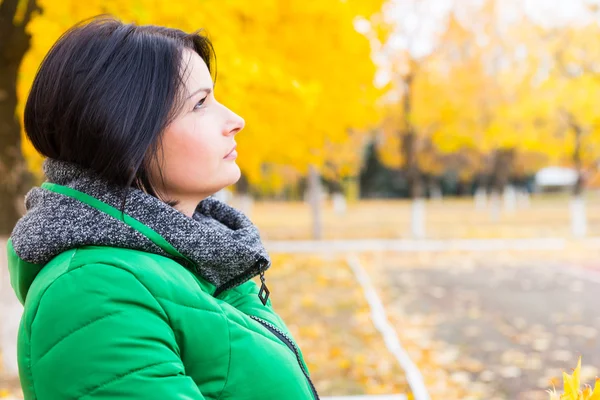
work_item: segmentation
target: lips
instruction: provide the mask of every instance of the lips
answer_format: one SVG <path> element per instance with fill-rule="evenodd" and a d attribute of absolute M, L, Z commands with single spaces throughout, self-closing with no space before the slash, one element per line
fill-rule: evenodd
<path fill-rule="evenodd" d="M 232 155 L 232 153 L 236 150 L 237 146 L 238 145 L 234 145 L 232 149 L 223 157 L 226 158 L 231 155 Z"/>

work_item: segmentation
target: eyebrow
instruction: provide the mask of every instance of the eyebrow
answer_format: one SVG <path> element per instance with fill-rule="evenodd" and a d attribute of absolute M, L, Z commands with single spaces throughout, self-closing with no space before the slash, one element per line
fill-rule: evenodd
<path fill-rule="evenodd" d="M 201 92 L 206 92 L 207 95 L 211 93 L 213 89 L 211 88 L 200 88 L 192 93 L 186 98 L 189 99 L 194 96 Z"/>

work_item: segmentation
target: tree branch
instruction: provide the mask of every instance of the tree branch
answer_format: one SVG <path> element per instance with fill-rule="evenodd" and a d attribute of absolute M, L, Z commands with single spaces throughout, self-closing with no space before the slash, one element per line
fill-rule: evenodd
<path fill-rule="evenodd" d="M 0 51 L 5 47 L 3 46 L 8 46 L 11 35 L 14 28 L 14 20 L 16 13 L 18 5 L 18 0 L 2 0 L 0 3 Z"/>
<path fill-rule="evenodd" d="M 37 11 L 41 13 L 42 11 L 41 7 L 37 4 L 36 0 L 28 0 L 27 7 L 21 26 L 24 29 L 30 21 L 34 12 Z"/>
<path fill-rule="evenodd" d="M 8 23 L 12 24 L 15 16 L 18 5 L 18 0 L 3 0 L 0 4 L 0 22 L 2 23 L 1 27 Z"/>

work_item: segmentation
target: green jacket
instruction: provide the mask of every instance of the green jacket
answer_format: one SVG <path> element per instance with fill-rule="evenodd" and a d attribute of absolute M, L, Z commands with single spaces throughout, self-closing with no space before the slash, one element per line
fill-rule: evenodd
<path fill-rule="evenodd" d="M 264 305 L 258 296 L 259 287 L 252 279 L 214 295 L 216 287 L 199 275 L 170 257 L 139 250 L 106 246 L 86 245 L 63 251 L 44 265 L 28 262 L 18 256 L 11 239 L 8 244 L 9 267 L 13 288 L 25 307 L 18 336 L 18 359 L 21 383 L 26 400 L 109 399 L 170 399 L 301 400 L 318 399 L 301 352 L 284 323 L 274 311 L 270 298 Z"/>

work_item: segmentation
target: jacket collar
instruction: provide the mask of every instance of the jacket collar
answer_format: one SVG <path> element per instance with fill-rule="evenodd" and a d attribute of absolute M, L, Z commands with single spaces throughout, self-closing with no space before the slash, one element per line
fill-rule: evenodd
<path fill-rule="evenodd" d="M 216 287 L 215 295 L 245 282 L 269 268 L 270 259 L 260 239 L 258 230 L 244 214 L 230 206 L 212 197 L 200 202 L 191 218 L 158 199 L 137 189 L 129 188 L 126 198 L 124 213 L 119 210 L 124 190 L 100 178 L 91 171 L 72 163 L 47 158 L 43 165 L 48 182 L 29 191 L 25 201 L 27 212 L 17 223 L 10 238 L 15 254 L 28 265 L 42 266 L 57 255 L 67 250 L 88 245 L 95 245 L 131 248 L 158 254 L 174 259 L 201 276 Z"/>

